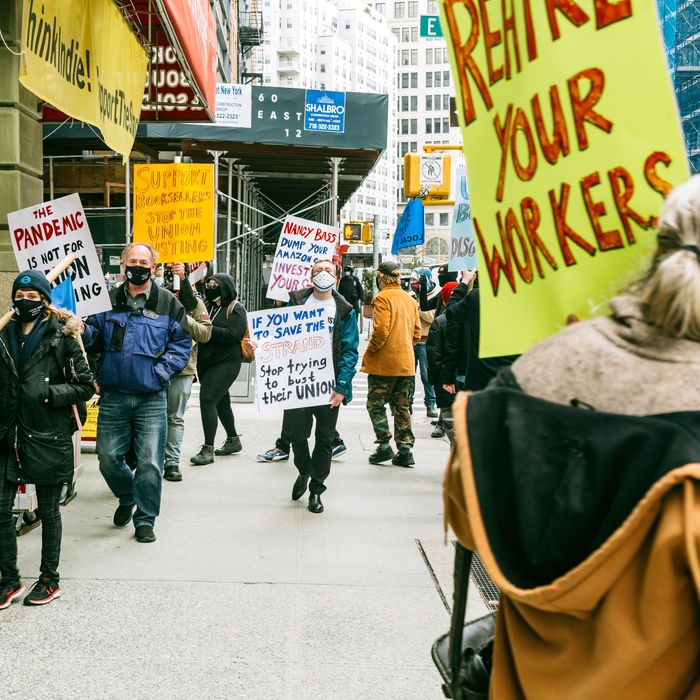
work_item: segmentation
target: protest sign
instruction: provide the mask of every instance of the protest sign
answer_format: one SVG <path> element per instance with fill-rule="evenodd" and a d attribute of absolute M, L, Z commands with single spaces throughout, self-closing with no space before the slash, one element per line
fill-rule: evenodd
<path fill-rule="evenodd" d="M 332 260 L 340 240 L 341 232 L 340 228 L 292 216 L 286 216 L 273 260 L 269 284 L 267 290 L 267 298 L 286 302 L 289 298 L 289 292 L 311 286 L 310 275 L 311 268 L 320 259 Z"/>
<path fill-rule="evenodd" d="M 212 164 L 174 164 L 146 164 L 134 166 L 134 241 L 151 244 L 159 253 L 158 262 L 197 262 L 214 258 L 214 169 Z"/>
<path fill-rule="evenodd" d="M 11 241 L 19 270 L 38 269 L 47 273 L 69 254 L 75 255 L 73 288 L 75 297 L 77 315 L 84 316 L 112 309 L 103 273 L 78 193 L 63 197 L 7 214 Z M 57 285 L 64 281 L 66 272 L 55 281 Z"/>
<path fill-rule="evenodd" d="M 189 273 L 188 280 L 192 286 L 193 285 L 200 281 L 204 279 L 207 273 L 207 267 L 206 262 L 195 262 L 189 264 Z"/>
<path fill-rule="evenodd" d="M 457 169 L 457 192 L 455 198 L 455 205 L 451 230 L 450 257 L 447 269 L 451 271 L 472 270 L 476 267 L 476 251 L 472 226 L 466 168 L 462 167 Z"/>
<path fill-rule="evenodd" d="M 557 2 L 489 3 L 472 0 L 441 0 L 442 20 L 451 55 L 464 148 L 470 179 L 470 203 L 479 259 L 481 317 L 480 354 L 484 357 L 522 352 L 563 326 L 569 313 L 585 318 L 643 270 L 656 243 L 653 230 L 666 193 L 689 176 L 683 141 L 657 20 L 656 3 L 625 0 L 562 0 Z"/>
<path fill-rule="evenodd" d="M 284 307 L 279 309 L 248 312 L 249 338 L 258 345 L 255 350 L 256 366 L 256 393 L 258 410 L 299 408 L 328 404 L 335 385 L 335 380 L 332 356 L 332 342 L 324 307 L 308 304 L 304 306 Z"/>
<path fill-rule="evenodd" d="M 406 248 L 424 244 L 425 240 L 425 226 L 423 200 L 419 198 L 414 199 L 409 199 L 398 221 L 392 242 L 392 247 L 391 251 L 392 255 L 397 255 L 400 250 Z"/>

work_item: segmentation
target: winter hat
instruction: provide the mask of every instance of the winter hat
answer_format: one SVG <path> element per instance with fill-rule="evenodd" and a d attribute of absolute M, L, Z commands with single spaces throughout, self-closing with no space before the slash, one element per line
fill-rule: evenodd
<path fill-rule="evenodd" d="M 411 275 L 411 279 L 420 279 L 420 276 L 423 275 L 427 278 L 428 282 L 432 282 L 432 272 L 430 268 L 426 267 L 417 267 L 412 271 Z"/>
<path fill-rule="evenodd" d="M 35 269 L 20 272 L 13 282 L 12 295 L 13 300 L 18 289 L 31 289 L 40 293 L 46 300 L 50 302 L 52 297 L 50 284 L 44 273 Z"/>
<path fill-rule="evenodd" d="M 459 284 L 455 281 L 450 281 L 445 284 L 442 288 L 441 293 L 443 304 L 447 304 L 448 301 L 453 291 Z"/>
<path fill-rule="evenodd" d="M 393 276 L 399 278 L 400 274 L 399 268 L 397 263 L 389 261 L 381 263 L 378 267 L 378 272 L 384 275 Z"/>
<path fill-rule="evenodd" d="M 438 280 L 444 279 L 446 283 L 448 281 L 456 281 L 458 276 L 458 271 L 450 271 L 448 268 L 448 264 L 442 264 L 437 270 Z"/>

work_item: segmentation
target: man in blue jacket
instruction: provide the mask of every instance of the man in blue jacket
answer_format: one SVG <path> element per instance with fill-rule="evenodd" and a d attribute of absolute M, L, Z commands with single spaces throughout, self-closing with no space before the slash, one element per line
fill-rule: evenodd
<path fill-rule="evenodd" d="M 285 414 L 293 440 L 292 445 L 295 464 L 299 472 L 292 491 L 292 499 L 297 500 L 310 488 L 308 509 L 313 513 L 321 513 L 324 509 L 320 496 L 326 489 L 324 483 L 330 472 L 333 447 L 333 440 L 341 403 L 346 404 L 352 400 L 352 380 L 356 372 L 359 339 L 356 314 L 352 307 L 335 289 L 337 278 L 335 265 L 329 260 L 319 260 L 311 270 L 312 288 L 291 292 L 289 305 L 312 305 L 325 307 L 332 343 L 333 360 L 335 375 L 335 388 L 331 396 L 329 404 L 288 410 Z M 311 433 L 314 417 L 316 420 L 314 454 L 309 453 L 308 439 Z"/>
<path fill-rule="evenodd" d="M 97 361 L 97 388 L 101 395 L 96 448 L 102 475 L 119 502 L 113 520 L 115 526 L 124 527 L 133 519 L 138 542 L 155 542 L 154 523 L 160 509 L 165 443 L 167 434 L 167 389 L 171 377 L 179 373 L 187 364 L 192 346 L 184 308 L 173 294 L 153 283 L 157 253 L 149 244 L 132 243 L 123 250 L 122 257 L 126 282 L 111 292 L 112 310 L 88 318 L 83 336 L 86 346 Z M 133 440 L 137 465 L 134 473 L 127 465 L 124 458 Z"/>

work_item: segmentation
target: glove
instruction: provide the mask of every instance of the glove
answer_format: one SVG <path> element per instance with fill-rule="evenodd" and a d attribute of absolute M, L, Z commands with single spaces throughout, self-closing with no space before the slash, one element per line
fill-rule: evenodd
<path fill-rule="evenodd" d="M 426 275 L 420 275 L 419 280 L 419 284 L 422 290 L 423 289 L 427 289 L 428 285 L 428 283 Z"/>

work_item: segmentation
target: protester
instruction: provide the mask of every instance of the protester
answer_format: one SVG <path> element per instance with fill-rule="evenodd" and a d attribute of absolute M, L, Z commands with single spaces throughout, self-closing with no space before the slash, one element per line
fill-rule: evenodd
<path fill-rule="evenodd" d="M 466 396 L 455 402 L 457 448 L 446 477 L 447 517 L 463 545 L 477 550 L 502 593 L 493 650 L 494 665 L 488 697 L 555 699 L 572 696 L 591 698 L 650 698 L 668 700 L 700 696 L 700 628 L 698 624 L 700 588 L 700 390 L 697 379 L 700 372 L 700 176 L 670 192 L 659 221 L 657 249 L 647 272 L 629 291 L 611 301 L 611 315 L 571 325 L 525 353 L 486 390 L 470 399 L 467 419 Z"/>
<path fill-rule="evenodd" d="M 428 417 L 433 418 L 437 417 L 435 390 L 428 377 L 428 365 L 426 347 L 426 342 L 430 328 L 435 318 L 435 311 L 426 311 L 420 310 L 421 336 L 420 340 L 414 347 L 415 366 L 420 368 L 420 376 L 424 391 L 424 402 Z M 427 293 L 428 301 L 440 296 L 440 291 L 432 281 L 432 274 L 430 269 L 426 267 L 418 267 L 411 272 L 410 283 L 411 289 L 418 303 L 421 287 L 420 279 L 424 279 L 427 286 Z"/>
<path fill-rule="evenodd" d="M 419 300 L 421 311 L 435 311 L 435 319 L 444 313 L 446 306 L 442 299 L 441 295 L 437 294 L 429 298 L 428 293 L 428 280 L 426 276 L 419 276 Z M 451 282 L 456 282 L 458 278 L 458 272 L 448 270 L 448 264 L 443 264 L 437 270 L 438 283 L 441 289 Z"/>
<path fill-rule="evenodd" d="M 310 492 L 308 511 L 319 514 L 325 510 L 320 496 L 326 491 L 325 481 L 330 472 L 332 453 L 332 436 L 337 423 L 340 405 L 349 403 L 352 399 L 352 380 L 356 372 L 359 338 L 355 313 L 351 306 L 334 288 L 337 282 L 335 265 L 330 260 L 318 260 L 311 271 L 312 288 L 290 292 L 289 306 L 319 306 L 325 308 L 332 345 L 335 386 L 328 404 L 287 410 L 284 416 L 293 439 L 292 444 L 295 464 L 299 473 L 292 490 L 292 500 L 298 500 L 309 487 Z M 312 431 L 314 418 L 316 422 L 313 454 L 309 452 L 308 440 Z"/>
<path fill-rule="evenodd" d="M 212 334 L 212 326 L 205 304 L 192 287 L 188 278 L 189 271 L 187 265 L 182 263 L 174 263 L 165 269 L 164 278 L 164 287 L 175 294 L 185 309 L 189 328 L 193 341 L 193 348 L 187 364 L 181 372 L 171 378 L 167 394 L 168 418 L 168 430 L 165 448 L 164 471 L 164 479 L 173 482 L 182 481 L 182 474 L 179 467 L 182 441 L 184 436 L 184 415 L 191 392 L 196 370 L 198 344 L 208 343 Z M 179 280 L 179 288 L 175 289 L 175 277 Z"/>
<path fill-rule="evenodd" d="M 368 389 L 367 408 L 374 430 L 378 447 L 369 458 L 370 463 L 379 464 L 391 460 L 395 466 L 410 467 L 416 464 L 411 451 L 415 441 L 411 424 L 411 408 L 415 384 L 415 365 L 413 346 L 421 339 L 421 327 L 418 307 L 414 300 L 401 288 L 399 267 L 396 263 L 387 261 L 380 264 L 377 271 L 376 280 L 379 292 L 374 299 L 374 322 L 372 334 L 363 358 L 361 371 L 368 373 Z M 394 417 L 394 437 L 399 453 L 394 453 L 390 445 L 391 436 L 385 408 L 387 402 Z"/>
<path fill-rule="evenodd" d="M 344 273 L 338 284 L 338 293 L 352 306 L 359 318 L 361 303 L 363 299 L 363 288 L 359 279 L 355 276 L 352 266 L 345 266 Z"/>
<path fill-rule="evenodd" d="M 236 430 L 229 392 L 240 371 L 242 359 L 241 343 L 248 325 L 245 307 L 238 301 L 234 279 L 229 274 L 219 273 L 208 277 L 205 284 L 206 306 L 210 316 L 212 325 L 211 341 L 200 347 L 197 362 L 197 372 L 200 383 L 200 411 L 205 441 L 198 454 L 190 458 L 191 464 L 204 465 L 214 462 L 214 456 L 231 455 L 242 451 L 242 444 Z M 219 420 L 226 432 L 226 439 L 221 448 L 215 451 L 214 444 Z"/>
<path fill-rule="evenodd" d="M 3 398 L 3 408 L 0 423 L 0 609 L 5 609 L 26 590 L 17 567 L 17 540 L 12 514 L 12 509 L 19 480 L 35 484 L 38 501 L 38 514 L 42 524 L 42 538 L 40 576 L 24 599 L 24 605 L 40 605 L 48 603 L 61 595 L 58 569 L 61 549 L 62 527 L 59 502 L 63 486 L 73 484 L 75 459 L 72 435 L 79 428 L 73 406 L 84 402 L 93 395 L 92 375 L 77 339 L 80 322 L 73 316 L 50 305 L 51 291 L 46 275 L 36 270 L 20 272 L 14 281 L 12 289 L 14 318 L 0 333 L 0 388 Z"/>
<path fill-rule="evenodd" d="M 156 266 L 157 252 L 149 244 L 131 243 L 121 253 L 126 282 L 111 292 L 112 310 L 88 317 L 83 337 L 97 361 L 97 384 L 101 395 L 96 444 L 101 473 L 119 502 L 112 521 L 116 527 L 125 527 L 133 519 L 137 541 L 145 543 L 155 542 L 154 524 L 160 510 L 165 443 L 167 436 L 167 390 L 170 380 L 186 367 L 192 348 L 184 307 L 170 292 L 152 282 Z M 125 454 L 133 442 L 137 464 L 133 473 L 125 461 Z"/>
<path fill-rule="evenodd" d="M 447 317 L 443 314 L 436 318 L 430 329 L 426 345 L 428 364 L 428 379 L 435 386 L 436 403 L 440 411 L 440 417 L 431 437 L 436 438 L 442 438 L 446 435 L 445 418 L 451 419 L 451 407 L 454 400 L 454 394 L 443 389 L 442 382 L 442 364 L 445 353 L 447 322 Z M 446 283 L 441 292 L 443 306 L 447 306 L 450 297 L 457 284 L 456 280 Z M 452 443 L 453 435 L 451 429 L 447 436 Z"/>

